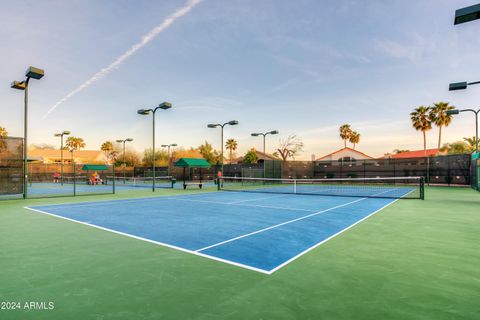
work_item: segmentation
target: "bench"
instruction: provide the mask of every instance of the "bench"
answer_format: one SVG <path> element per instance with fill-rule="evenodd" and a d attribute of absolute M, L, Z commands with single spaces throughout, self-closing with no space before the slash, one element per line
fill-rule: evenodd
<path fill-rule="evenodd" d="M 186 186 L 193 185 L 198 185 L 199 189 L 202 189 L 203 184 L 204 183 L 200 181 L 194 182 L 196 181 L 192 181 L 190 182 L 184 182 L 183 186 L 184 190 L 188 187 Z"/>

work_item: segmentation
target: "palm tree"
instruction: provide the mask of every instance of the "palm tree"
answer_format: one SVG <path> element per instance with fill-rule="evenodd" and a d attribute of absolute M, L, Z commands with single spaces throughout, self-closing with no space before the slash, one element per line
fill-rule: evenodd
<path fill-rule="evenodd" d="M 339 130 L 340 134 L 340 136 L 344 141 L 344 147 L 346 148 L 347 139 L 348 140 L 349 140 L 351 136 L 352 132 L 351 127 L 349 124 L 345 124 L 341 126 L 340 126 Z"/>
<path fill-rule="evenodd" d="M 418 106 L 420 107 L 415 108 L 413 112 L 410 113 L 410 117 L 412 122 L 412 126 L 418 131 L 422 131 L 423 135 L 424 149 L 424 154 L 426 157 L 426 132 L 432 128 L 432 121 L 429 114 L 430 108 L 428 107 L 422 106 Z"/>
<path fill-rule="evenodd" d="M 351 134 L 350 139 L 349 137 L 349 142 L 353 144 L 353 148 L 355 151 L 355 147 L 360 141 L 360 134 L 358 132 L 354 131 Z"/>
<path fill-rule="evenodd" d="M 232 161 L 233 151 L 237 150 L 238 144 L 236 140 L 234 139 L 228 139 L 225 144 L 225 147 L 228 151 L 229 149 L 229 162 L 231 165 Z"/>
<path fill-rule="evenodd" d="M 85 144 L 83 139 L 78 137 L 70 136 L 66 141 L 65 147 L 71 152 L 72 156 L 72 161 L 73 159 L 73 153 L 75 150 L 79 150 L 85 148 L 86 144 Z"/>
<path fill-rule="evenodd" d="M 439 127 L 438 147 L 440 150 L 441 143 L 442 127 L 447 127 L 451 123 L 452 119 L 452 115 L 447 114 L 447 111 L 455 109 L 455 107 L 448 104 L 448 102 L 437 102 L 439 103 L 434 103 L 434 107 L 430 107 L 430 112 L 429 116 L 431 120 L 435 125 Z"/>

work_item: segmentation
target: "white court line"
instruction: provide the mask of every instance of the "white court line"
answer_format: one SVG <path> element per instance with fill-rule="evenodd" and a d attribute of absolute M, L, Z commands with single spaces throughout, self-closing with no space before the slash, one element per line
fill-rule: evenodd
<path fill-rule="evenodd" d="M 304 216 L 294 219 L 290 220 L 265 228 L 246 234 L 233 238 L 215 244 L 196 250 L 196 252 L 199 252 L 215 247 L 234 241 L 250 236 L 256 234 L 270 230 L 275 228 L 295 222 L 329 211 L 342 207 L 364 200 L 369 198 L 362 198 L 343 204 L 339 205 L 326 209 Z"/>
<path fill-rule="evenodd" d="M 274 268 L 269 271 L 268 274 L 271 274 L 297 259 L 310 251 L 330 240 L 346 231 L 365 220 L 389 206 L 399 200 L 400 199 L 395 199 L 384 206 L 375 211 L 363 218 L 345 228 L 329 237 L 314 245 L 293 257 Z"/>
<path fill-rule="evenodd" d="M 283 207 L 273 206 L 260 205 L 248 204 L 240 204 L 242 203 L 237 204 L 235 203 L 221 202 L 206 200 L 183 199 L 179 198 L 169 198 L 167 199 L 178 201 L 194 202 L 205 203 L 209 203 L 223 205 L 239 206 L 248 207 L 255 207 L 273 209 L 285 210 L 300 211 L 311 212 L 315 212 L 315 210 L 304 209 L 298 208 Z"/>
<path fill-rule="evenodd" d="M 235 204 L 247 202 L 261 200 L 263 200 L 275 198 L 284 197 L 290 194 L 281 194 L 283 195 L 272 196 L 259 198 L 243 200 L 230 202 L 227 204 Z"/>
<path fill-rule="evenodd" d="M 110 232 L 116 234 L 136 239 L 166 247 L 199 256 L 213 260 L 218 261 L 239 267 L 259 272 L 265 274 L 270 274 L 268 271 L 239 263 L 232 261 L 205 254 L 191 250 L 176 246 L 153 240 L 110 229 L 96 225 L 61 216 L 44 211 L 28 207 L 23 208 L 39 213 L 45 214 L 54 217 L 66 220 L 98 229 Z"/>

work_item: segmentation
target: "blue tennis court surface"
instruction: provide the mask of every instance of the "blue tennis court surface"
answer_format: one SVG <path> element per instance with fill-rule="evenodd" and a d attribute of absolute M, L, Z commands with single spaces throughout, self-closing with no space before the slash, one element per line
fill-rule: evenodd
<path fill-rule="evenodd" d="M 225 262 L 265 273 L 272 273 L 318 245 L 392 203 L 393 199 L 350 197 L 274 194 L 234 192 L 214 192 L 206 193 L 138 199 L 106 201 L 58 205 L 36 206 L 29 209 L 105 229 Z"/>

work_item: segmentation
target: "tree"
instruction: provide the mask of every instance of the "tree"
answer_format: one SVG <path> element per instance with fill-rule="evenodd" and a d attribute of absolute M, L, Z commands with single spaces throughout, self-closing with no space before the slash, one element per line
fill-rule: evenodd
<path fill-rule="evenodd" d="M 225 147 L 228 151 L 229 149 L 229 163 L 232 163 L 233 151 L 237 150 L 238 144 L 236 140 L 234 139 L 228 139 L 225 144 Z"/>
<path fill-rule="evenodd" d="M 353 148 L 355 151 L 355 147 L 360 141 L 360 134 L 358 132 L 354 131 L 350 133 L 352 134 L 351 135 L 349 139 L 349 142 L 353 144 Z"/>
<path fill-rule="evenodd" d="M 113 162 L 117 162 L 118 157 L 119 159 L 120 152 L 114 148 L 114 146 L 113 142 L 109 141 L 105 141 L 107 142 L 102 143 L 101 148 L 100 148 L 105 154 L 110 163 Z"/>
<path fill-rule="evenodd" d="M 244 156 L 243 161 L 243 163 L 250 164 L 254 164 L 258 162 L 259 158 L 255 149 L 252 148 L 252 149 L 247 152 Z"/>
<path fill-rule="evenodd" d="M 83 139 L 78 137 L 71 136 L 67 138 L 65 145 L 68 150 L 72 153 L 72 157 L 73 157 L 73 153 L 75 150 L 79 150 L 85 148 L 86 145 Z"/>
<path fill-rule="evenodd" d="M 0 152 L 1 152 L 6 149 L 7 149 L 7 144 L 5 140 L 8 135 L 8 134 L 7 130 L 3 127 L 0 127 Z"/>
<path fill-rule="evenodd" d="M 415 108 L 413 112 L 410 113 L 410 117 L 412 122 L 412 126 L 418 131 L 421 131 L 423 135 L 424 153 L 425 157 L 426 155 L 426 132 L 432 128 L 432 123 L 429 112 L 430 108 L 428 107 L 422 106 L 418 106 L 420 107 Z"/>
<path fill-rule="evenodd" d="M 155 153 L 155 165 L 158 166 L 167 166 L 168 164 L 168 154 L 166 150 L 156 150 Z M 142 162 L 144 166 L 152 166 L 153 164 L 153 152 L 151 148 L 145 150 Z"/>
<path fill-rule="evenodd" d="M 464 137 L 463 140 L 468 144 L 470 152 L 471 152 L 475 151 L 476 147 L 476 137 L 474 136 L 470 137 Z M 480 143 L 480 138 L 479 141 Z"/>
<path fill-rule="evenodd" d="M 203 145 L 199 146 L 198 149 L 203 158 L 208 161 L 212 165 L 221 163 L 221 153 L 213 149 L 212 145 L 206 141 Z"/>
<path fill-rule="evenodd" d="M 471 149 L 467 142 L 461 141 L 456 141 L 452 143 L 445 143 L 440 149 L 440 151 L 445 152 L 445 151 L 449 154 L 462 154 L 471 153 Z"/>
<path fill-rule="evenodd" d="M 448 104 L 448 102 L 437 102 L 439 103 L 434 103 L 434 107 L 430 107 L 430 112 L 429 116 L 432 122 L 439 128 L 438 147 L 440 150 L 441 143 L 442 127 L 447 127 L 451 123 L 453 116 L 447 114 L 447 111 L 455 109 L 455 107 Z"/>
<path fill-rule="evenodd" d="M 45 150 L 55 150 L 55 146 L 51 144 L 43 143 L 39 143 L 41 144 L 34 144 L 30 145 L 31 150 L 32 149 Z"/>
<path fill-rule="evenodd" d="M 406 149 L 394 149 L 393 152 L 393 154 L 398 154 L 406 152 L 410 152 L 410 150 Z"/>
<path fill-rule="evenodd" d="M 303 150 L 304 145 L 301 138 L 296 136 L 295 134 L 290 134 L 286 139 L 282 139 L 280 140 L 280 144 L 277 150 L 279 154 L 283 161 L 285 161 L 289 158 L 295 159 L 295 156 Z"/>
<path fill-rule="evenodd" d="M 349 140 L 351 136 L 352 132 L 351 126 L 349 124 L 345 124 L 339 127 L 339 133 L 340 137 L 344 140 L 344 147 L 346 148 L 347 139 L 348 140 Z"/>

